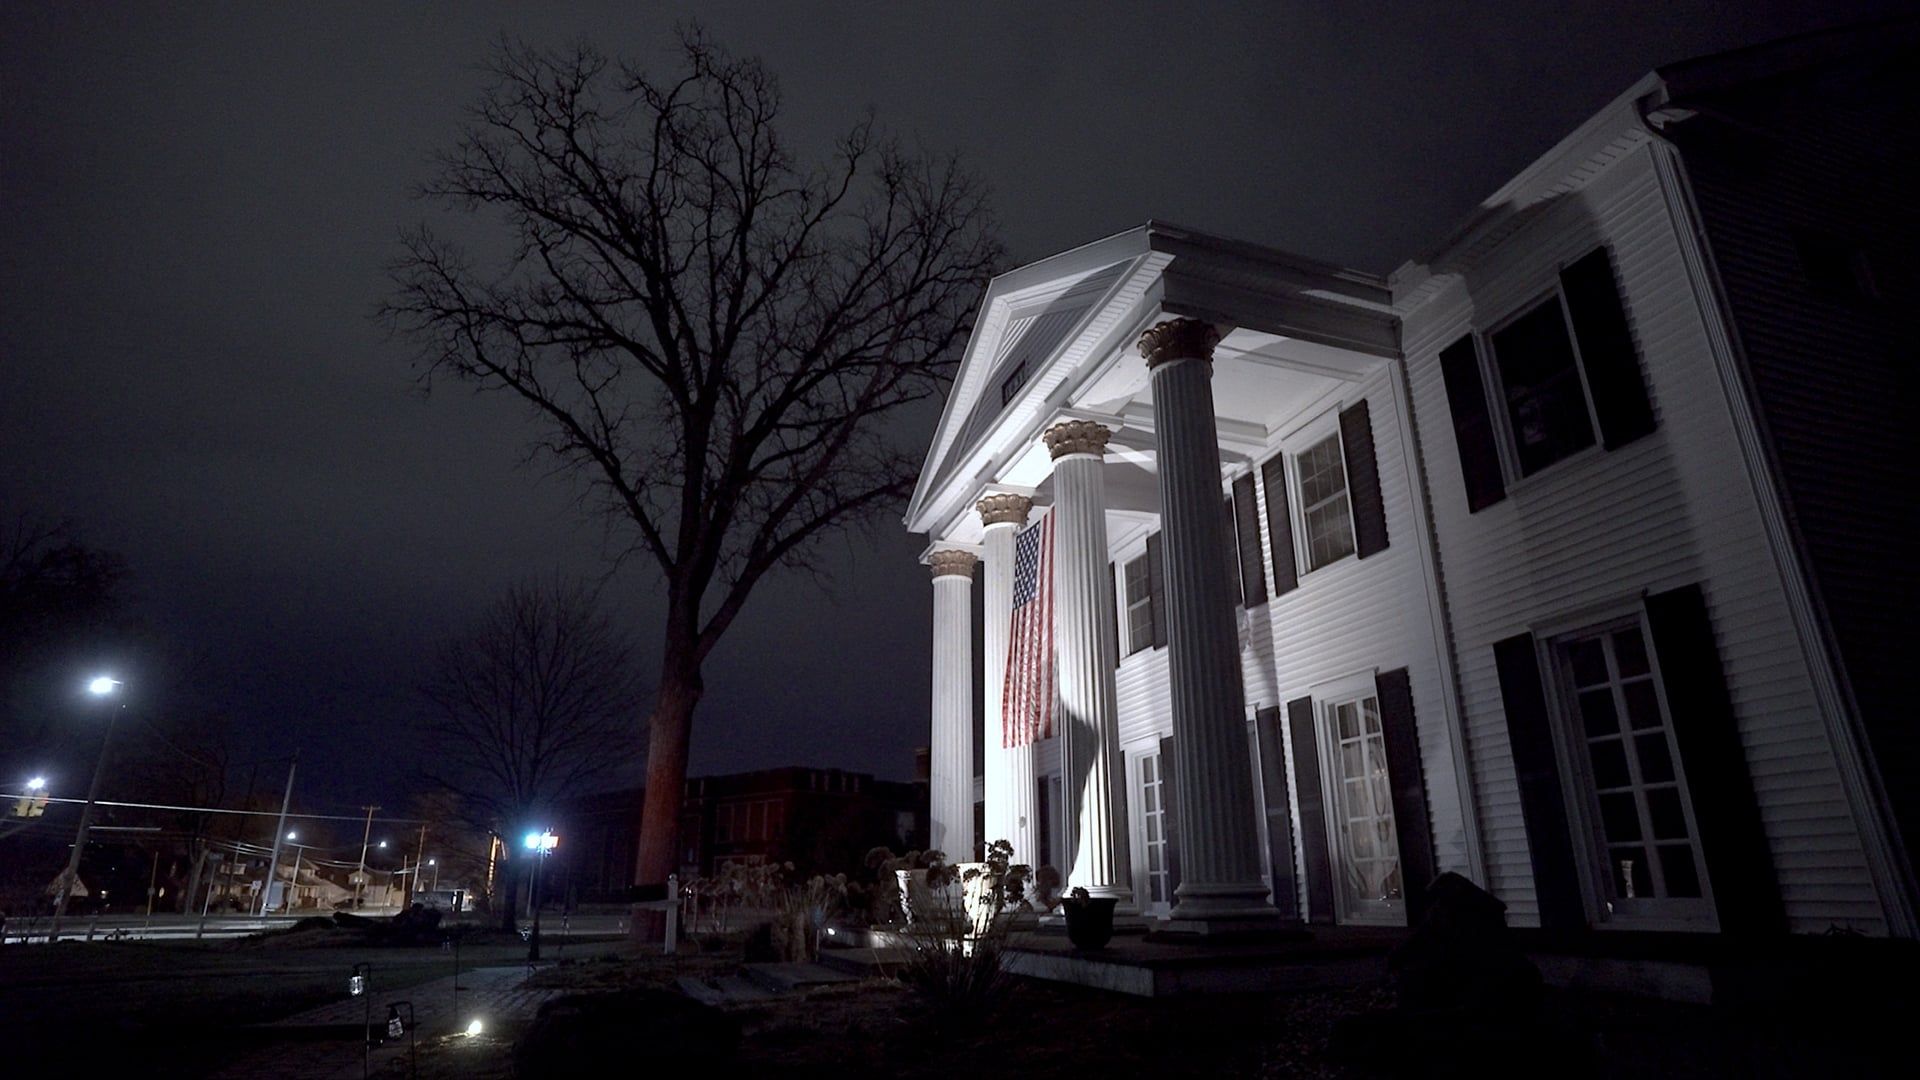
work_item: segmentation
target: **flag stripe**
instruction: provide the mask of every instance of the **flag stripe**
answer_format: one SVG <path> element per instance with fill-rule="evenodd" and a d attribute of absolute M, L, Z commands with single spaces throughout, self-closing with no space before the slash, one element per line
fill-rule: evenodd
<path fill-rule="evenodd" d="M 1053 621 L 1053 531 L 1050 513 L 1015 537 L 1014 604 L 1011 616 L 1008 663 L 1002 702 L 1002 747 L 1015 748 L 1052 735 L 1056 687 Z"/>

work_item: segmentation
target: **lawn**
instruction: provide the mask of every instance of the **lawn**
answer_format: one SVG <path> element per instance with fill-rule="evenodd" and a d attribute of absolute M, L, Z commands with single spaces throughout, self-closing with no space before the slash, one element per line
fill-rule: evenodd
<path fill-rule="evenodd" d="M 398 989 L 453 973 L 454 955 L 435 946 L 373 948 L 347 932 L 324 931 L 207 943 L 63 943 L 53 946 L 10 946 L 0 952 L 0 1045 L 6 1046 L 10 1068 L 60 1064 L 87 1076 L 117 1065 L 135 1065 L 144 1075 L 199 1076 L 251 1037 L 245 1026 L 281 1018 L 342 997 L 354 962 L 376 963 L 382 989 Z M 462 968 L 510 963 L 524 958 L 526 946 L 511 936 L 489 935 L 462 945 Z"/>

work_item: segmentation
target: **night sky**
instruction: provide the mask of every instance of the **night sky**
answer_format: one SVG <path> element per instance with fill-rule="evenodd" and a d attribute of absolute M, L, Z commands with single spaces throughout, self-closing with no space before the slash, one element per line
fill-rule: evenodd
<path fill-rule="evenodd" d="M 1440 239 L 1500 184 L 1654 65 L 1912 7 L 1834 0 L 1744 5 L 1715 0 L 1589 4 L 1521 4 L 585 5 L 532 13 L 522 5 L 328 5 L 310 17 L 237 5 L 5 4 L 0 29 L 0 514 L 73 519 L 85 540 L 129 560 L 137 612 L 199 655 L 197 691 L 240 723 L 243 759 L 304 751 L 308 809 L 403 797 L 411 689 L 432 645 L 519 579 L 606 572 L 604 526 L 575 508 L 573 483 L 521 462 L 533 429 L 515 403 L 448 385 L 420 393 L 406 346 L 372 319 L 400 227 L 439 216 L 409 196 L 482 82 L 475 66 L 501 32 L 543 46 L 583 39 L 657 69 L 673 62 L 673 23 L 697 13 L 719 42 L 766 59 L 786 89 L 789 139 L 810 152 L 872 105 L 885 125 L 934 149 L 956 149 L 992 185 L 1011 258 L 1020 263 L 1157 218 L 1383 274 Z M 930 593 L 916 538 L 895 531 L 831 544 L 831 592 L 789 577 L 763 585 L 710 664 L 693 750 L 695 773 L 807 762 L 905 776 L 925 737 Z M 607 581 L 604 595 L 643 642 L 653 639 L 661 598 L 638 563 Z"/>

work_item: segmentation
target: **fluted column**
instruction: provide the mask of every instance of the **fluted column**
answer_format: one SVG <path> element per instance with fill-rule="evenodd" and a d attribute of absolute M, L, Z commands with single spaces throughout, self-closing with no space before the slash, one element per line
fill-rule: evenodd
<path fill-rule="evenodd" d="M 1037 864 L 1039 827 L 1035 805 L 1034 746 L 1005 747 L 1002 718 L 1003 694 L 1012 627 L 1014 535 L 1025 525 L 1032 506 L 1030 498 L 1015 494 L 994 494 L 981 499 L 977 505 L 985 530 L 983 561 L 984 732 L 985 761 L 986 843 L 1005 838 L 1013 845 L 1015 862 Z"/>
<path fill-rule="evenodd" d="M 934 591 L 930 758 L 930 847 L 945 852 L 953 862 L 973 859 L 972 656 L 971 591 L 976 555 L 962 550 L 934 551 L 929 559 Z"/>
<path fill-rule="evenodd" d="M 1163 322 L 1146 331 L 1138 344 L 1151 372 L 1161 507 L 1172 709 L 1175 822 L 1180 841 L 1181 879 L 1172 916 L 1176 926 L 1202 931 L 1276 918 L 1262 874 L 1255 798 L 1248 759 L 1244 691 L 1234 610 L 1236 593 L 1220 553 L 1227 548 L 1222 503 L 1221 463 L 1211 381 L 1212 353 L 1219 336 L 1210 323 L 1184 318 Z"/>
<path fill-rule="evenodd" d="M 1063 759 L 1072 843 L 1068 887 L 1085 887 L 1090 895 L 1119 897 L 1123 908 L 1131 908 L 1130 842 L 1117 724 L 1111 575 L 1109 571 L 1102 458 L 1111 432 L 1100 424 L 1076 419 L 1052 426 L 1042 436 L 1053 458 L 1056 633 Z"/>

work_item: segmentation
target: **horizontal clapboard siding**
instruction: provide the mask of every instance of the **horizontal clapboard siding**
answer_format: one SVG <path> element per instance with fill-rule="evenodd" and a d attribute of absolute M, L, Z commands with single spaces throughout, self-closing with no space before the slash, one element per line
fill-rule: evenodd
<path fill-rule="evenodd" d="M 1425 302 L 1405 312 L 1403 328 L 1415 421 L 1420 436 L 1467 728 L 1468 751 L 1489 884 L 1510 906 L 1515 923 L 1537 923 L 1526 833 L 1494 664 L 1493 642 L 1576 614 L 1631 609 L 1641 595 L 1699 582 L 1704 590 L 1792 928 L 1817 932 L 1836 920 L 1874 933 L 1884 927 L 1748 477 L 1744 470 L 1693 288 L 1647 150 L 1642 147 L 1553 204 L 1441 287 L 1424 286 Z M 1609 453 L 1595 448 L 1511 484 L 1506 500 L 1470 515 L 1437 354 L 1462 334 L 1506 315 L 1550 286 L 1559 268 L 1603 243 L 1610 248 L 1657 417 L 1655 432 Z"/>
<path fill-rule="evenodd" d="M 1720 121 L 1681 125 L 1678 142 L 1742 349 L 1756 404 L 1771 438 L 1779 485 L 1792 512 L 1804 563 L 1825 607 L 1883 784 L 1911 851 L 1920 831 L 1920 786 L 1910 781 L 1920 763 L 1920 726 L 1913 724 L 1905 679 L 1920 582 L 1910 553 L 1920 525 L 1920 507 L 1909 493 L 1920 441 L 1911 406 L 1916 362 L 1911 324 L 1913 247 L 1920 235 L 1909 170 L 1888 165 L 1890 147 L 1912 146 L 1914 77 L 1906 75 L 1903 88 L 1822 108 L 1816 95 L 1734 94 L 1722 102 L 1727 114 L 1767 131 L 1791 132 L 1790 139 L 1762 139 Z M 1819 288 L 1801 261 L 1799 243 L 1810 237 L 1867 250 L 1884 301 Z"/>

